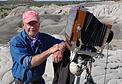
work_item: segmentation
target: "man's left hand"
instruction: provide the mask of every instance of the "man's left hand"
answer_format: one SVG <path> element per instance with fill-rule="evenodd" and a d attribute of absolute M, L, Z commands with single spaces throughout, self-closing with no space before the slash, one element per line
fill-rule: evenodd
<path fill-rule="evenodd" d="M 56 51 L 56 52 L 52 54 L 53 62 L 56 63 L 60 62 L 62 60 L 63 56 L 63 55 L 62 51 L 58 50 L 60 51 Z"/>

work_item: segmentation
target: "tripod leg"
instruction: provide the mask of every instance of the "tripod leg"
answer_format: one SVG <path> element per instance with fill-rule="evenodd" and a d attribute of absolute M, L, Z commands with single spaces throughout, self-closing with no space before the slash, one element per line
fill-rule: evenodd
<path fill-rule="evenodd" d="M 74 84 L 80 84 L 80 76 L 75 76 L 75 79 Z"/>
<path fill-rule="evenodd" d="M 93 80 L 91 73 L 92 65 L 92 60 L 90 60 L 87 62 L 86 71 L 86 80 L 85 84 L 96 84 Z"/>

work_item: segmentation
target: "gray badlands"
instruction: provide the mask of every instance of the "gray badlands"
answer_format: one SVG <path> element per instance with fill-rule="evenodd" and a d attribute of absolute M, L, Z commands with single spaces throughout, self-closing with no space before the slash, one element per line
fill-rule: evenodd
<path fill-rule="evenodd" d="M 101 22 L 108 23 L 112 23 L 112 29 L 114 32 L 114 38 L 112 42 L 110 44 L 110 49 L 108 52 L 109 55 L 108 58 L 107 72 L 106 79 L 106 84 L 122 84 L 122 40 L 122 2 L 114 2 L 110 2 L 89 3 L 82 3 L 82 4 L 85 8 L 96 16 Z M 20 31 L 21 31 L 21 15 L 24 11 L 29 9 L 28 7 L 24 6 L 19 6 L 11 11 L 7 17 L 0 19 L 0 84 L 14 84 L 14 80 L 12 76 L 11 71 L 12 64 L 11 57 L 9 51 L 9 46 L 8 46 L 10 38 Z M 63 6 L 51 5 L 50 6 L 44 5 L 46 6 L 39 7 L 35 7 L 33 6 L 29 8 L 32 9 L 38 12 L 40 16 L 41 19 L 40 20 L 41 23 L 40 28 L 40 32 L 45 32 L 55 36 L 60 35 L 64 35 L 64 31 L 66 27 L 68 12 L 69 14 L 69 9 L 74 5 L 67 5 Z M 92 74 L 94 81 L 98 84 L 104 84 L 106 59 L 107 51 L 108 50 L 104 49 L 103 54 L 105 56 L 95 58 L 95 62 L 93 63 Z M 48 58 L 45 74 L 42 76 L 45 78 L 46 82 L 46 84 L 51 84 L 51 82 L 53 78 L 53 70 L 52 66 L 51 55 L 49 59 Z M 83 72 L 81 76 L 81 84 L 83 84 L 85 71 Z M 62 37 L 59 38 L 63 38 L 63 36 Z"/>

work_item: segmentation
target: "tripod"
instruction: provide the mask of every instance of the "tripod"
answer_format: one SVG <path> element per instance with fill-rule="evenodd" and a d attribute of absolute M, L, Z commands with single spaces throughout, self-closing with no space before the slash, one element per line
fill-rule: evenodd
<path fill-rule="evenodd" d="M 75 79 L 74 84 L 80 84 L 80 76 L 83 71 L 86 70 L 86 74 L 85 78 L 87 80 L 83 83 L 86 84 L 96 84 L 93 79 L 91 74 L 92 64 L 95 60 L 92 58 L 94 57 L 101 54 L 105 46 L 106 45 L 102 45 L 101 48 L 102 49 L 97 50 L 96 48 L 91 46 L 87 46 L 82 43 L 81 36 L 82 36 L 81 33 L 81 29 L 79 25 L 77 28 L 78 38 L 79 39 L 75 42 L 71 42 L 72 46 L 71 45 L 71 50 L 74 54 L 74 58 L 70 64 L 69 69 L 70 67 L 70 72 L 75 75 Z M 113 33 L 111 30 L 108 34 L 108 38 L 107 38 L 105 43 L 110 43 L 113 37 Z M 79 44 L 78 42 L 79 40 Z M 77 45 L 78 44 L 80 45 Z"/>

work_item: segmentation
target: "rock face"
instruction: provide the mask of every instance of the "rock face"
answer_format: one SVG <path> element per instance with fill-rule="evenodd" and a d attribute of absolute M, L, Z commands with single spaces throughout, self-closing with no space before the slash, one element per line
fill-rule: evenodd
<path fill-rule="evenodd" d="M 0 32 L 0 43 L 7 43 L 12 36 L 18 32 L 16 31 L 20 28 L 19 27 L 21 21 L 21 17 L 22 13 L 26 10 L 28 10 L 28 8 L 26 7 L 19 7 L 17 8 L 12 10 L 10 14 L 4 18 L 2 19 L 0 19 L 0 30 L 3 30 L 1 31 Z"/>
<path fill-rule="evenodd" d="M 33 7 L 25 6 L 20 6 L 12 10 L 10 14 L 6 17 L 2 19 L 0 19 L 0 30 L 3 30 L 1 31 L 0 32 L 0 43 L 4 43 L 8 42 L 11 37 L 19 31 L 21 31 L 21 28 L 18 27 L 21 27 L 21 16 L 23 12 L 27 10 L 32 9 L 38 12 L 40 16 L 40 23 L 41 21 L 40 30 L 42 32 L 44 32 L 52 34 L 57 33 L 57 34 L 61 32 L 64 28 L 66 28 L 67 19 L 67 15 L 68 15 L 70 8 L 74 5 L 60 6 L 55 5 L 52 5 L 48 6 L 37 7 L 31 6 Z M 112 23 L 112 29 L 114 32 L 114 38 L 117 39 L 122 39 L 121 34 L 122 36 L 122 27 L 121 29 L 122 23 L 122 17 L 118 15 L 122 15 L 121 12 L 122 14 L 121 8 L 122 10 L 122 3 L 118 2 L 102 2 L 100 3 L 85 3 L 80 5 L 82 5 L 89 11 L 93 13 L 99 20 L 105 23 Z M 9 31 L 12 29 L 14 31 Z"/>
<path fill-rule="evenodd" d="M 11 71 L 12 63 L 11 56 L 10 58 L 9 48 L 7 47 L 0 46 L 0 84 L 8 84 L 12 83 L 14 79 L 13 79 Z"/>
<path fill-rule="evenodd" d="M 1 20 L 0 21 L 0 30 L 3 30 L 1 31 L 0 32 L 0 43 L 7 43 L 12 36 L 17 32 L 18 25 L 20 21 L 20 18 L 19 18 L 15 16 L 16 17 L 5 18 Z M 12 31 L 11 32 L 11 30 L 12 30 Z"/>
<path fill-rule="evenodd" d="M 19 27 L 21 27 L 21 16 L 24 11 L 31 9 L 32 8 L 30 8 L 26 6 L 25 7 L 21 6 L 19 7 L 18 7 L 12 10 L 10 14 L 4 18 L 2 19 L 0 19 L 0 30 L 3 30 L 1 31 L 0 32 L 0 43 L 7 43 L 13 35 L 15 35 L 17 32 L 23 30 Z M 65 15 L 40 15 L 40 23 L 41 21 L 40 30 L 42 32 L 44 32 L 52 34 L 57 33 L 57 34 L 61 32 L 65 27 L 66 26 L 67 16 Z"/>
<path fill-rule="evenodd" d="M 27 6 L 20 6 L 12 10 L 6 18 L 14 16 L 21 16 L 22 15 L 24 11 L 29 10 L 29 7 Z"/>

